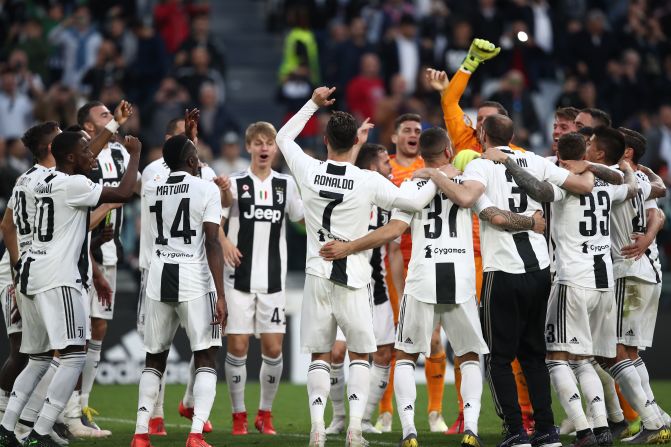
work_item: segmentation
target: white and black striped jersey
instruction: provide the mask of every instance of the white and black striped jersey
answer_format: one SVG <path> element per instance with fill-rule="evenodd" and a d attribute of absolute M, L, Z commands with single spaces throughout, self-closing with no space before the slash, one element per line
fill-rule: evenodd
<path fill-rule="evenodd" d="M 386 281 L 386 272 L 385 259 L 387 255 L 386 245 L 370 250 L 370 263 L 372 272 L 371 279 L 371 284 L 373 295 L 374 304 L 379 305 L 389 300 L 389 296 Z M 389 222 L 390 218 L 390 212 L 374 205 L 370 215 L 370 220 L 368 230 L 372 231 L 383 226 Z"/>
<path fill-rule="evenodd" d="M 144 185 L 151 181 L 160 182 L 168 177 L 170 170 L 162 157 L 148 164 L 142 172 L 141 179 L 143 187 L 141 195 L 141 223 L 140 234 L 139 267 L 142 269 L 148 269 L 152 255 L 153 245 L 154 239 L 151 234 L 151 227 L 147 223 L 151 217 L 148 213 L 148 209 L 144 205 L 145 200 L 144 191 Z M 207 166 L 201 167 L 201 173 L 200 177 L 208 181 L 212 181 L 216 176 L 213 170 Z"/>
<path fill-rule="evenodd" d="M 596 177 L 593 190 L 590 194 L 582 195 L 572 194 L 554 185 L 555 193 L 555 201 L 551 204 L 553 220 L 552 239 L 555 244 L 554 251 L 556 266 L 556 282 L 591 289 L 609 289 L 613 287 L 614 281 L 611 254 L 610 223 L 612 207 L 626 200 L 628 189 L 627 185 L 612 185 Z"/>
<path fill-rule="evenodd" d="M 612 218 L 612 229 L 611 234 L 613 267 L 615 280 L 625 277 L 634 277 L 650 283 L 656 283 L 660 282 L 659 273 L 654 264 L 647 255 L 642 257 L 638 260 L 624 258 L 621 254 L 621 248 L 632 243 L 631 235 L 635 233 L 645 234 L 647 227 L 647 218 L 645 210 L 645 203 L 649 198 L 651 190 L 650 182 L 643 173 L 636 172 L 636 178 L 639 190 L 636 196 L 627 201 L 613 207 Z"/>
<path fill-rule="evenodd" d="M 456 304 L 465 302 L 475 296 L 475 270 L 472 231 L 471 209 L 461 208 L 448 199 L 444 193 L 438 192 L 430 203 L 421 212 L 413 213 L 394 210 L 391 219 L 402 221 L 410 225 L 412 240 L 412 252 L 403 293 L 425 303 L 438 304 Z M 400 187 L 416 189 L 424 184 L 424 180 L 405 181 Z M 463 179 L 458 176 L 453 180 L 460 183 Z"/>
<path fill-rule="evenodd" d="M 35 216 L 35 201 L 33 187 L 37 182 L 51 173 L 55 169 L 36 164 L 18 178 L 7 206 L 13 213 L 13 221 L 17 231 L 19 253 L 22 255 L 27 251 L 31 244 L 34 230 L 33 224 Z"/>
<path fill-rule="evenodd" d="M 502 271 L 515 274 L 535 271 L 547 268 L 549 264 L 548 246 L 545 237 L 532 231 L 507 232 L 485 221 L 480 222 L 481 249 L 483 264 L 483 271 Z M 542 209 L 542 205 L 527 195 L 525 191 L 517 185 L 514 179 L 503 164 L 484 159 L 475 159 L 466 166 L 463 181 L 477 181 L 485 185 L 485 194 L 495 207 L 530 217 L 537 211 Z M 569 175 L 568 171 L 555 165 L 548 160 L 529 152 L 514 151 L 506 146 L 500 149 L 514 159 L 518 165 L 526 169 L 537 178 L 561 186 Z M 477 208 L 478 213 L 482 210 Z"/>
<path fill-rule="evenodd" d="M 661 282 L 661 265 L 659 255 L 659 251 L 657 243 L 655 238 L 649 247 L 645 254 L 649 261 L 651 265 L 656 276 L 657 282 Z M 656 199 L 649 199 L 645 201 L 644 208 L 646 212 L 650 209 L 659 209 Z"/>
<path fill-rule="evenodd" d="M 12 268 L 10 264 L 9 250 L 5 249 L 1 259 L 0 257 L 0 291 L 10 284 L 13 284 L 12 272 Z"/>
<path fill-rule="evenodd" d="M 294 175 L 303 199 L 307 237 L 306 273 L 331 280 L 336 283 L 353 288 L 361 288 L 370 285 L 371 271 L 368 252 L 360 252 L 336 261 L 325 261 L 318 253 L 323 245 L 332 240 L 350 241 L 367 235 L 372 206 L 376 205 L 384 209 L 400 208 L 414 210 L 423 207 L 437 193 L 434 182 L 429 182 L 419 191 L 402 191 L 379 173 L 361 169 L 348 162 L 329 160 L 323 162 L 308 156 L 294 141 L 318 107 L 311 99 L 278 133 L 276 141 Z"/>
<path fill-rule="evenodd" d="M 118 142 L 110 142 L 106 146 L 100 153 L 97 158 L 95 167 L 90 173 L 89 178 L 96 183 L 106 187 L 117 187 L 120 183 L 129 163 L 130 156 L 124 146 Z M 113 226 L 114 230 L 114 235 L 113 239 L 103 244 L 92 252 L 95 261 L 103 265 L 112 266 L 117 264 L 118 259 L 122 257 L 122 248 L 120 240 L 120 233 L 123 222 L 123 207 L 121 207 L 110 211 L 110 222 Z M 105 227 L 105 220 L 103 220 L 98 227 L 93 230 L 94 235 Z"/>
<path fill-rule="evenodd" d="M 146 214 L 150 216 L 149 223 L 154 241 L 153 252 L 149 268 L 146 296 L 151 299 L 167 302 L 179 302 L 193 300 L 216 290 L 208 265 L 205 248 L 204 223 L 220 224 L 221 216 L 220 190 L 214 183 L 191 175 L 182 171 L 177 171 L 158 182 L 149 181 L 144 187 Z"/>
<path fill-rule="evenodd" d="M 240 265 L 234 268 L 226 265 L 224 271 L 224 278 L 227 286 L 244 292 L 261 293 L 275 293 L 284 289 L 287 267 L 286 224 L 286 218 L 296 221 L 303 219 L 303 205 L 293 177 L 273 171 L 266 179 L 262 180 L 248 169 L 231 175 L 231 191 L 233 198 L 232 206 L 224 210 L 224 215 L 228 220 L 228 229 L 227 236 L 242 254 Z"/>
<path fill-rule="evenodd" d="M 88 232 L 90 209 L 98 204 L 103 187 L 82 175 L 70 175 L 55 170 L 34 184 L 32 188 L 36 206 L 32 244 L 24 255 L 20 275 L 20 291 L 28 296 L 58 287 L 65 286 L 80 289 L 89 285 L 89 243 Z"/>

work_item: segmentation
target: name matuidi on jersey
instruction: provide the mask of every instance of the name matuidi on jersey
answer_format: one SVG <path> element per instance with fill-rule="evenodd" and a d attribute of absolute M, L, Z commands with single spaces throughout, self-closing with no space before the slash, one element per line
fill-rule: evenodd
<path fill-rule="evenodd" d="M 315 175 L 314 184 L 321 186 L 326 186 L 334 188 L 342 189 L 353 190 L 354 186 L 354 182 L 353 180 L 340 177 L 332 177 L 319 174 Z"/>
<path fill-rule="evenodd" d="M 177 194 L 188 193 L 189 189 L 189 184 L 182 183 L 184 184 L 166 184 L 157 186 L 157 190 L 156 195 L 170 195 Z"/>

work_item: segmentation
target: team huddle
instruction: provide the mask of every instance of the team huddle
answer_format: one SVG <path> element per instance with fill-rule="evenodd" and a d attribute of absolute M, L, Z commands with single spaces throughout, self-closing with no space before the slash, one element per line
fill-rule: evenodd
<path fill-rule="evenodd" d="M 443 71 L 427 70 L 427 81 L 440 95 L 446 128 L 422 128 L 420 115 L 402 114 L 395 123 L 396 155 L 390 160 L 386 147 L 366 142 L 371 123 L 359 126 L 350 113 L 332 112 L 323 137 L 329 154 L 325 162 L 308 156 L 295 141 L 316 111 L 333 105 L 332 90 L 323 86 L 277 133 L 270 123 L 258 122 L 248 126 L 244 140 L 252 161 L 248 170 L 221 178 L 199 160 L 196 146 L 199 111 L 192 110 L 168 124 L 162 157 L 138 172 L 141 146 L 134 136 L 118 142 L 112 137 L 133 112 L 125 101 L 112 113 L 101 103 L 91 102 L 78 111 L 78 126 L 61 131 L 54 121 L 35 125 L 22 137 L 36 164 L 17 180 L 1 226 L 7 251 L 0 262 L 0 291 L 11 352 L 0 373 L 0 447 L 67 445 L 69 435 L 86 438 L 111 436 L 94 422 L 95 411 L 88 404 L 107 324 L 113 314 L 123 204 L 138 194 L 141 200 L 140 273 L 137 328 L 144 339 L 147 361 L 141 375 L 133 447 L 151 447 L 150 436 L 166 435 L 163 406 L 167 357 L 177 328 L 184 327 L 193 353 L 190 379 L 178 413 L 192 421 L 186 447 L 209 447 L 202 434 L 213 431 L 210 414 L 217 391 L 216 353 L 226 335 L 225 373 L 233 416 L 232 435 L 248 434 L 248 418 L 244 400 L 250 335 L 261 338 L 260 400 L 253 426 L 262 434 L 274 435 L 272 408 L 283 370 L 282 344 L 286 326 L 287 220 L 304 221 L 307 237 L 305 282 L 300 319 L 300 347 L 312 355 L 306 382 L 311 421 L 309 446 L 325 446 L 326 436 L 346 432 L 346 446 L 368 446 L 364 435 L 391 431 L 392 393 L 402 424 L 401 447 L 417 447 L 415 367 L 420 354 L 426 355 L 430 430 L 463 434 L 462 447 L 483 447 L 478 430 L 484 372 L 504 428 L 500 447 L 560 447 L 561 443 L 551 405 L 551 386 L 567 415 L 561 434 L 575 432 L 575 447 L 610 446 L 618 439 L 634 444 L 658 444 L 671 442 L 670 417 L 655 401 L 645 363 L 637 353 L 651 346 L 662 281 L 655 237 L 666 219 L 655 201 L 667 193 L 662 179 L 638 162 L 646 149 L 645 137 L 630 129 L 610 127 L 608 114 L 596 109 L 557 109 L 551 157 L 544 158 L 511 144 L 515 125 L 500 103 L 483 102 L 474 128 L 457 103 L 474 70 L 499 52 L 491 43 L 477 38 L 451 81 Z M 460 416 L 449 430 L 441 415 L 445 353 L 439 337 L 443 330 L 454 352 Z M 278 147 L 292 175 L 281 174 L 271 169 Z M 629 405 L 641 418 L 640 430 L 634 433 L 624 416 Z M 333 419 L 327 428 L 323 415 L 329 398 L 334 406 Z M 343 363 L 346 353 L 350 360 L 346 391 Z M 345 399 L 349 406 L 349 421 L 345 422 Z"/>

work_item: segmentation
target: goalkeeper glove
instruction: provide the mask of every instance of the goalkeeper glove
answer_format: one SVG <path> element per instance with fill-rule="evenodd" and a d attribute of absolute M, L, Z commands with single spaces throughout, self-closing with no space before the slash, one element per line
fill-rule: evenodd
<path fill-rule="evenodd" d="M 467 55 L 460 67 L 461 68 L 470 72 L 474 72 L 480 64 L 498 55 L 500 51 L 500 47 L 497 47 L 492 43 L 484 39 L 474 39 L 470 47 Z"/>

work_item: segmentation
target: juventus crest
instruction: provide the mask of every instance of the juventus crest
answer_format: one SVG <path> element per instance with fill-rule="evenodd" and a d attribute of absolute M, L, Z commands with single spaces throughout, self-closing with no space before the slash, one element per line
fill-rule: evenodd
<path fill-rule="evenodd" d="M 275 193 L 277 196 L 277 204 L 281 205 L 284 201 L 284 189 L 280 187 L 276 187 L 278 188 L 275 188 Z"/>

